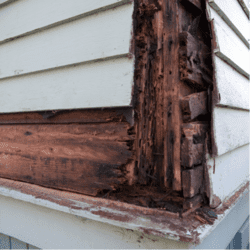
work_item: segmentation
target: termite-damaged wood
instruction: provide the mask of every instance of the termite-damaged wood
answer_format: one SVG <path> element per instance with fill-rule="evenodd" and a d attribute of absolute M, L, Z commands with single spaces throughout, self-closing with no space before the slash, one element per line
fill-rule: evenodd
<path fill-rule="evenodd" d="M 204 91 L 199 93 L 194 93 L 185 97 L 181 99 L 180 103 L 183 115 L 183 120 L 186 121 L 190 121 L 194 119 L 200 115 L 204 115 L 208 113 L 207 97 L 207 93 L 208 92 Z"/>
<path fill-rule="evenodd" d="M 95 196 L 102 190 L 112 190 L 127 181 L 126 174 L 126 165 L 132 161 L 132 153 L 129 148 L 133 137 L 128 135 L 127 131 L 129 127 L 128 123 L 124 122 L 117 123 L 102 124 L 80 125 L 76 124 L 58 125 L 22 125 L 16 126 L 2 125 L 0 128 L 0 138 L 1 142 L 0 157 L 0 177 L 23 181 L 53 188 L 67 190 Z"/>
<path fill-rule="evenodd" d="M 179 100 L 179 74 L 178 63 L 179 59 L 178 57 L 179 45 L 178 22 L 178 6 L 176 1 L 164 1 L 163 6 L 163 45 L 164 67 L 164 101 L 163 105 L 164 109 L 164 132 L 165 136 L 164 145 L 164 166 L 166 175 L 163 177 L 165 178 L 164 183 L 166 187 L 171 187 L 175 190 L 181 190 L 181 176 L 180 153 L 180 147 L 181 133 L 180 128 L 181 122 Z"/>
<path fill-rule="evenodd" d="M 29 112 L 0 114 L 0 124 L 59 124 L 80 123 L 98 123 L 119 122 L 117 121 L 123 122 L 129 120 L 129 116 L 131 116 L 132 108 L 112 108 L 108 109 L 94 109 L 72 110 L 57 110 L 51 111 Z"/>
<path fill-rule="evenodd" d="M 191 209 L 198 206 L 199 204 L 200 206 L 203 200 L 202 195 L 199 195 L 199 194 L 195 196 L 194 197 L 185 199 L 183 203 L 183 208 L 184 210 Z"/>
<path fill-rule="evenodd" d="M 203 166 L 199 166 L 192 169 L 183 170 L 182 173 L 182 180 L 183 196 L 186 198 L 191 198 L 197 194 L 198 194 L 202 184 L 203 178 Z"/>
<path fill-rule="evenodd" d="M 188 32 L 182 32 L 179 37 L 180 39 L 180 48 L 179 52 L 180 60 L 179 58 L 180 72 L 180 79 L 200 90 L 205 90 L 208 86 L 212 85 L 212 80 L 211 78 L 212 74 L 211 69 L 209 69 L 206 62 L 210 56 L 211 53 L 209 48 L 201 41 L 194 37 Z"/>
<path fill-rule="evenodd" d="M 185 167 L 192 167 L 193 165 L 197 165 L 202 163 L 203 159 L 204 145 L 206 133 L 208 129 L 208 124 L 204 123 L 200 123 L 195 122 L 191 123 L 187 123 L 182 125 L 182 134 L 181 155 L 181 165 Z"/>

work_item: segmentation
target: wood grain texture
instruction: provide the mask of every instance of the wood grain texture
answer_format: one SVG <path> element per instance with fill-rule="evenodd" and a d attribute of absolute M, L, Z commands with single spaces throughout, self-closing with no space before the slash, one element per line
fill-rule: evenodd
<path fill-rule="evenodd" d="M 202 91 L 204 92 L 194 93 L 185 97 L 181 99 L 180 103 L 183 115 L 183 119 L 186 121 L 189 121 L 194 119 L 200 115 L 204 115 L 208 113 L 208 106 L 207 93 L 206 91 Z"/>
<path fill-rule="evenodd" d="M 213 121 L 215 130 L 214 133 L 215 142 L 217 146 L 218 150 L 218 155 L 221 155 L 240 147 L 249 143 L 249 112 L 247 111 L 219 107 L 215 107 L 213 112 L 214 117 Z"/>
<path fill-rule="evenodd" d="M 179 101 L 179 70 L 178 66 L 179 56 L 179 44 L 178 21 L 178 7 L 176 1 L 165 1 L 163 4 L 163 20 L 164 24 L 163 29 L 163 46 L 164 68 L 164 105 L 163 103 L 164 111 L 164 132 L 165 136 L 164 145 L 164 166 L 166 175 L 164 182 L 167 187 L 171 186 L 175 190 L 181 190 L 181 177 L 180 154 L 180 147 L 181 131 L 180 125 L 181 123 Z M 171 171 L 173 174 L 171 177 Z"/>
<path fill-rule="evenodd" d="M 127 142 L 132 139 L 127 135 L 128 123 L 117 123 L 82 125 L 30 125 L 14 126 L 2 125 L 0 129 L 1 140 L 0 149 L 0 177 L 23 181 L 43 186 L 77 192 L 90 195 L 96 195 L 102 190 L 114 190 L 116 186 L 125 182 L 125 166 L 132 154 L 127 145 Z"/>
<path fill-rule="evenodd" d="M 210 8 L 210 19 L 214 19 L 214 25 L 217 43 L 219 47 L 219 50 L 216 50 L 215 53 L 241 73 L 245 76 L 249 78 L 250 68 L 250 63 L 249 50 L 242 41 L 228 25 L 224 21 L 217 13 L 217 12 Z"/>
<path fill-rule="evenodd" d="M 181 155 L 181 165 L 185 167 L 192 167 L 195 165 L 201 164 L 203 160 L 204 152 L 204 146 L 206 133 L 208 130 L 208 124 L 204 124 L 193 122 L 195 123 L 187 123 L 182 125 L 182 134 Z"/>
<path fill-rule="evenodd" d="M 201 195 L 198 195 L 194 196 L 195 197 L 185 199 L 185 201 L 183 203 L 183 209 L 191 209 L 195 207 L 197 207 L 197 205 L 201 204 L 203 200 Z"/>
<path fill-rule="evenodd" d="M 9 4 L 0 10 L 1 16 L 0 31 L 1 29 L 0 39 L 0 43 L 14 37 L 22 36 L 28 33 L 36 32 L 40 30 L 59 23 L 67 22 L 67 19 L 70 19 L 82 17 L 112 8 L 116 7 L 130 1 L 126 0 L 94 0 L 88 1 L 76 0 L 72 1 L 66 0 L 56 0 L 52 1 L 48 0 L 39 1 L 25 0 L 18 0 Z M 0 4 L 7 1 L 6 0 L 2 0 Z"/>
<path fill-rule="evenodd" d="M 184 170 L 182 172 L 182 180 L 183 194 L 185 198 L 191 198 L 198 194 L 202 184 L 203 178 L 203 166 L 199 166 L 192 169 Z"/>
<path fill-rule="evenodd" d="M 230 66 L 225 62 L 218 57 L 216 56 L 214 57 L 215 67 L 215 74 L 217 82 L 217 85 L 218 91 L 220 95 L 220 99 L 218 103 L 219 104 L 230 107 L 249 110 L 249 80 L 247 79 Z"/>
<path fill-rule="evenodd" d="M 0 51 L 1 57 L 0 66 L 1 70 L 0 75 L 0 79 L 53 68 L 85 62 L 121 55 L 128 54 L 130 49 L 130 45 L 132 25 L 133 4 L 127 4 L 122 6 L 66 23 L 62 25 L 5 43 L 0 45 Z"/>
<path fill-rule="evenodd" d="M 132 124 L 133 123 L 132 118 L 132 108 L 121 108 L 105 109 L 95 109 L 73 110 L 62 110 L 34 112 L 11 113 L 9 114 L 0 114 L 0 124 L 18 124 L 16 125 L 25 124 L 60 124 L 81 123 L 83 124 L 117 122 L 119 121 L 122 122 L 126 121 Z"/>
<path fill-rule="evenodd" d="M 207 60 L 210 55 L 210 51 L 208 47 L 204 43 L 198 39 L 194 37 L 188 32 L 182 32 L 180 35 L 180 48 L 179 53 L 180 59 L 179 63 L 180 69 L 180 79 L 186 82 L 192 86 L 197 89 L 204 90 L 209 86 L 213 84 L 211 78 L 212 73 L 211 69 L 207 67 Z"/>
<path fill-rule="evenodd" d="M 105 107 L 130 106 L 131 102 L 133 78 L 133 60 L 125 57 L 124 58 L 114 59 L 86 64 L 82 64 L 29 75 L 25 75 L 7 79 L 0 80 L 0 90 L 1 94 L 0 105 L 0 113 L 21 112 L 25 112 L 47 110 L 55 110 Z"/>

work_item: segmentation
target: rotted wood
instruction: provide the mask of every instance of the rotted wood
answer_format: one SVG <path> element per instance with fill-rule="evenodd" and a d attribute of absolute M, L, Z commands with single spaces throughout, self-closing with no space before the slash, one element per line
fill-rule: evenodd
<path fill-rule="evenodd" d="M 0 124 L 59 124 L 80 123 L 102 123 L 115 122 L 122 121 L 120 122 L 129 121 L 132 116 L 132 108 L 111 108 L 109 109 L 95 109 L 73 110 L 54 110 L 35 112 L 27 112 L 0 114 Z"/>
<path fill-rule="evenodd" d="M 182 125 L 182 134 L 181 155 L 181 165 L 185 167 L 191 167 L 195 165 L 201 164 L 203 159 L 204 146 L 206 133 L 208 129 L 209 125 L 205 123 L 194 122 L 192 123 L 187 123 Z"/>
<path fill-rule="evenodd" d="M 203 166 L 199 166 L 192 169 L 183 170 L 182 173 L 182 180 L 183 196 L 186 198 L 191 198 L 198 194 L 202 184 L 203 178 Z"/>
<path fill-rule="evenodd" d="M 0 154 L 0 177 L 27 182 L 47 187 L 77 192 L 84 194 L 95 196 L 103 190 L 112 190 L 116 189 L 118 185 L 122 185 L 127 179 L 126 174 L 126 167 L 131 163 L 132 153 L 130 149 L 133 137 L 126 134 L 129 127 L 128 123 L 118 122 L 103 124 L 90 124 L 80 125 L 76 124 L 58 125 L 21 125 L 17 126 L 5 125 L 0 126 L 0 139 L 1 143 Z"/>
<path fill-rule="evenodd" d="M 183 120 L 186 121 L 190 121 L 194 119 L 200 115 L 204 115 L 208 113 L 207 97 L 207 93 L 208 92 L 204 91 L 199 93 L 194 93 L 185 97 L 181 99 L 180 103 L 183 115 Z"/>
<path fill-rule="evenodd" d="M 163 103 L 164 111 L 164 132 L 165 136 L 164 145 L 164 171 L 166 174 L 164 177 L 164 187 L 172 187 L 174 190 L 181 191 L 181 176 L 180 153 L 181 131 L 181 119 L 179 101 L 179 70 L 178 66 L 179 58 L 179 36 L 178 31 L 179 27 L 178 22 L 178 6 L 177 1 L 163 1 L 163 45 L 164 67 L 164 105 Z"/>
<path fill-rule="evenodd" d="M 179 54 L 180 58 L 179 62 L 180 68 L 180 79 L 200 90 L 204 90 L 209 87 L 212 83 L 212 78 L 211 80 L 212 73 L 210 69 L 206 66 L 206 62 L 211 55 L 209 48 L 201 41 L 197 38 L 193 37 L 189 32 L 182 32 L 180 35 L 180 47 Z"/>
<path fill-rule="evenodd" d="M 203 195 L 199 195 L 199 194 L 191 198 L 186 198 L 183 203 L 183 208 L 184 210 L 191 209 L 200 205 L 201 205 L 202 201 L 203 201 L 202 196 Z"/>

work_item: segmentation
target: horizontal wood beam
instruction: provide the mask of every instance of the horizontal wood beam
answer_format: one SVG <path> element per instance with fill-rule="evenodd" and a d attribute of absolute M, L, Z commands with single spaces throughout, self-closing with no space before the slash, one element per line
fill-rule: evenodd
<path fill-rule="evenodd" d="M 78 124 L 56 125 L 21 125 L 17 126 L 5 125 L 0 126 L 0 139 L 1 143 L 0 152 L 0 177 L 27 182 L 47 187 L 77 192 L 94 196 L 103 190 L 114 190 L 119 185 L 123 184 L 126 180 L 126 175 L 127 171 L 126 166 L 130 164 L 132 160 L 131 143 L 133 138 L 127 134 L 129 124 L 125 122 L 114 122 L 105 124 Z"/>

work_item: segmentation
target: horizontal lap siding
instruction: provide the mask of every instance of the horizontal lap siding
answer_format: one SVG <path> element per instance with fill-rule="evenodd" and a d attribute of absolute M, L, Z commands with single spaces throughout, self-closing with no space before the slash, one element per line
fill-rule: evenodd
<path fill-rule="evenodd" d="M 224 20 L 225 22 L 229 22 L 230 27 L 235 30 L 238 35 L 241 34 L 247 41 L 250 37 L 249 20 L 247 16 L 244 13 L 241 7 L 238 2 L 234 0 L 229 3 L 227 1 L 215 0 L 210 0 L 209 3 L 212 8 L 218 12 L 220 16 L 225 19 Z"/>
<path fill-rule="evenodd" d="M 232 109 L 229 108 L 215 107 L 214 112 L 214 134 L 218 148 L 218 155 L 221 155 L 225 153 L 241 146 L 249 143 L 249 126 L 250 128 L 249 119 L 249 113 L 248 111 Z"/>
<path fill-rule="evenodd" d="M 1 16 L 0 28 L 1 32 L 0 37 L 0 42 L 5 40 L 11 38 L 31 32 L 34 32 L 47 27 L 48 26 L 54 25 L 59 22 L 68 22 L 68 18 L 75 18 L 79 16 L 83 17 L 90 14 L 106 10 L 123 4 L 129 2 L 129 0 L 93 0 L 89 1 L 77 0 L 72 1 L 68 0 L 44 0 L 40 1 L 26 0 L 19 0 L 7 5 L 0 10 Z"/>
<path fill-rule="evenodd" d="M 17 35 L 21 35 L 12 41 L 0 42 L 0 81 L 1 103 L 0 112 L 19 112 L 26 111 L 104 107 L 130 106 L 131 101 L 131 94 L 133 78 L 133 60 L 128 58 L 130 48 L 132 25 L 133 4 L 128 1 L 109 0 L 101 1 L 78 1 L 74 2 L 67 0 L 59 1 L 40 1 L 36 6 L 32 0 L 13 2 L 0 9 L 0 14 L 4 17 L 0 27 L 1 31 L 1 41 Z M 61 22 L 56 26 L 52 27 L 55 22 Z M 49 25 L 53 25 L 47 29 L 42 28 Z M 80 18 L 73 20 L 78 14 Z M 33 32 L 36 28 L 40 32 Z M 95 14 L 88 15 L 91 11 Z M 27 36 L 21 37 L 28 32 Z"/>
<path fill-rule="evenodd" d="M 220 99 L 219 104 L 235 108 L 240 108 L 244 109 L 249 110 L 249 80 L 244 76 L 239 73 L 229 65 L 223 61 L 223 60 L 216 56 L 215 57 L 215 63 L 216 67 L 215 70 L 215 74 L 219 92 L 220 94 Z"/>
<path fill-rule="evenodd" d="M 0 80 L 0 90 L 2 94 L 0 100 L 0 108 L 1 112 L 13 112 L 39 110 L 46 110 L 75 109 L 83 107 L 86 108 L 96 108 L 104 106 L 125 106 L 130 104 L 131 100 L 131 94 L 133 70 L 133 66 L 130 59 L 126 58 L 113 59 L 92 63 L 76 65 L 53 70 Z"/>
<path fill-rule="evenodd" d="M 249 77 L 250 70 L 250 66 L 249 49 L 242 41 L 232 29 L 231 29 L 213 9 L 210 9 L 211 13 L 211 18 L 214 19 L 214 25 L 216 38 L 219 51 L 216 51 L 216 55 L 218 53 L 221 57 L 225 58 L 224 60 L 233 65 L 238 71 L 246 76 L 248 75 Z M 242 15 L 244 15 L 244 12 L 242 12 Z M 249 29 L 249 24 L 248 27 Z"/>

